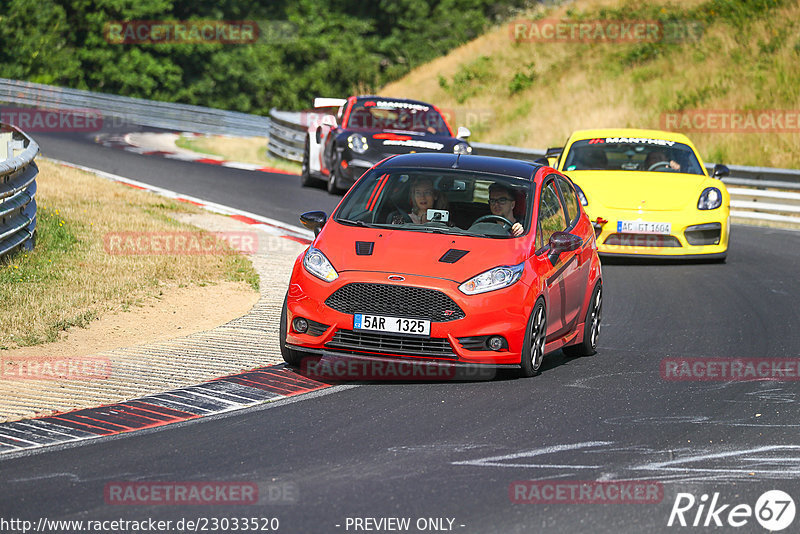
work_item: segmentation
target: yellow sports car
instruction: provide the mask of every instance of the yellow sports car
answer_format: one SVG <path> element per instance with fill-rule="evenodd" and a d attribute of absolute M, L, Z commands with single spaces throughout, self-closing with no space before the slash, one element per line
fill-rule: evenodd
<path fill-rule="evenodd" d="M 688 138 L 682 134 L 651 130 L 629 129 L 597 129 L 575 131 L 557 157 L 554 167 L 568 175 L 577 186 L 580 199 L 594 226 L 599 253 L 606 256 L 624 255 L 691 258 L 707 258 L 724 262 L 727 251 L 729 235 L 729 195 L 721 179 L 730 172 L 723 164 L 715 166 L 713 176 L 709 176 L 696 149 Z M 548 156 L 553 156 L 558 150 L 549 149 Z"/>

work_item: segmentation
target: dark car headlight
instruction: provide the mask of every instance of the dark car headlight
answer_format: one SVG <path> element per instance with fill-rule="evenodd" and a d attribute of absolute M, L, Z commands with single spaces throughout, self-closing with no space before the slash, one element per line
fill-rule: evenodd
<path fill-rule="evenodd" d="M 318 249 L 310 247 L 303 258 L 303 264 L 307 271 L 319 278 L 327 282 L 331 282 L 338 278 L 338 273 L 323 253 Z"/>
<path fill-rule="evenodd" d="M 354 152 L 359 154 L 363 154 L 369 149 L 367 137 L 357 133 L 355 133 L 350 135 L 347 139 L 349 148 Z"/>
<path fill-rule="evenodd" d="M 697 206 L 699 210 L 712 210 L 720 207 L 722 203 L 722 195 L 720 190 L 715 187 L 707 187 L 700 195 Z"/>
<path fill-rule="evenodd" d="M 472 147 L 468 144 L 463 142 L 459 142 L 453 146 L 453 153 L 456 154 L 466 155 L 472 153 Z"/>

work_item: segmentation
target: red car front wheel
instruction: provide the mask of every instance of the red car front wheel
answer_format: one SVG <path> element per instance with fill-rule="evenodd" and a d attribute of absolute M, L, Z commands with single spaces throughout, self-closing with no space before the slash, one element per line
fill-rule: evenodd
<path fill-rule="evenodd" d="M 547 324 L 544 301 L 540 298 L 536 303 L 530 317 L 527 328 L 521 358 L 521 369 L 523 377 L 530 377 L 535 376 L 539 372 L 544 356 L 544 352 L 546 336 Z"/>

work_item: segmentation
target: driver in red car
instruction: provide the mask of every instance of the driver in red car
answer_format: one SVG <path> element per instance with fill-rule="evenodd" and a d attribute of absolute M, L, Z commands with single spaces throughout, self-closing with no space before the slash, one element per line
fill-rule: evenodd
<path fill-rule="evenodd" d="M 510 232 L 514 237 L 524 234 L 524 229 L 521 223 L 516 220 L 513 213 L 516 203 L 513 192 L 506 187 L 497 183 L 495 183 L 489 186 L 489 206 L 492 214 L 505 218 L 512 224 Z M 499 220 L 497 224 L 503 224 Z"/>

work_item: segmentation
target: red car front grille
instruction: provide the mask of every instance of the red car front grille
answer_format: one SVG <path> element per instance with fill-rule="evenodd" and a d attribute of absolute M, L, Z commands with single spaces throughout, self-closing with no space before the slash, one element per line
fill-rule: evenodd
<path fill-rule="evenodd" d="M 441 291 L 417 287 L 371 283 L 352 283 L 342 286 L 326 299 L 325 304 L 342 313 L 352 314 L 359 313 L 400 317 L 424 318 L 436 322 L 445 322 L 465 318 L 465 313 L 451 298 Z"/>

